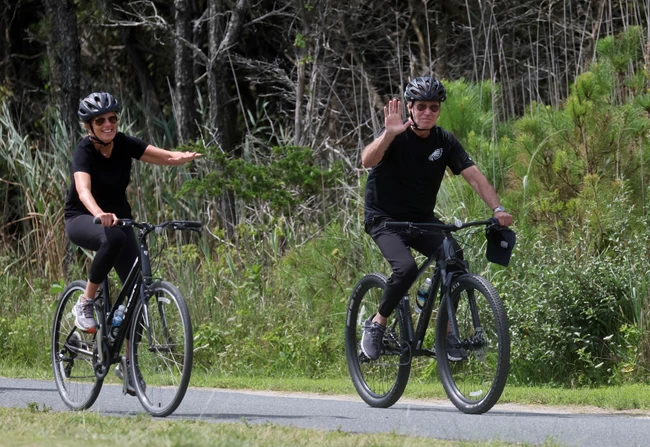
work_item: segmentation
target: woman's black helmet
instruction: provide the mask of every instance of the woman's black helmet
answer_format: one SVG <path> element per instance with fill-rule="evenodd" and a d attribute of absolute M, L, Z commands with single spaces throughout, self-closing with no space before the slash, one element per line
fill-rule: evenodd
<path fill-rule="evenodd" d="M 418 77 L 409 82 L 405 90 L 405 99 L 410 102 L 417 101 L 436 101 L 443 102 L 446 98 L 446 90 L 442 83 L 436 79 L 429 76 L 425 76 L 421 77 Z"/>
<path fill-rule="evenodd" d="M 110 94 L 105 92 L 94 92 L 89 95 L 80 102 L 78 112 L 78 116 L 82 122 L 86 123 L 96 117 L 109 112 L 118 112 L 120 108 L 119 102 Z"/>

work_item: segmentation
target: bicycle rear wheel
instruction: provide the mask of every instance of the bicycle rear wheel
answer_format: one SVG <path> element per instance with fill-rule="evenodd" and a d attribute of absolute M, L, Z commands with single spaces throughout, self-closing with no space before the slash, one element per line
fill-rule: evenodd
<path fill-rule="evenodd" d="M 454 405 L 464 413 L 479 414 L 488 411 L 499 399 L 505 386 L 510 366 L 510 342 L 506 312 L 496 290 L 487 280 L 475 274 L 465 274 L 453 280 L 451 288 L 451 300 L 457 304 L 456 314 L 460 338 L 459 348 L 462 352 L 462 361 L 450 361 L 443 353 L 447 352 L 447 331 L 449 319 L 445 300 L 442 301 L 436 328 L 436 346 L 439 376 L 447 394 Z"/>
<path fill-rule="evenodd" d="M 164 280 L 153 284 L 151 289 L 153 293 L 145 306 L 141 304 L 137 306 L 131 334 L 131 348 L 129 353 L 130 371 L 131 377 L 136 378 L 133 382 L 138 398 L 145 409 L 154 416 L 163 417 L 172 413 L 181 402 L 186 392 L 191 374 L 193 354 L 193 341 L 192 328 L 188 309 L 184 298 L 176 287 Z"/>
<path fill-rule="evenodd" d="M 94 365 L 96 357 L 95 350 L 95 334 L 87 334 L 75 327 L 75 318 L 72 312 L 73 307 L 86 288 L 86 281 L 74 281 L 67 286 L 60 296 L 53 323 L 51 344 L 52 364 L 55 382 L 59 393 L 65 404 L 73 410 L 83 410 L 91 407 L 95 401 L 102 387 L 103 379 L 98 379 L 95 374 Z"/>
<path fill-rule="evenodd" d="M 408 381 L 411 366 L 409 354 L 405 338 L 406 331 L 401 304 L 390 317 L 386 328 L 381 355 L 377 360 L 370 360 L 360 350 L 363 322 L 377 311 L 387 279 L 385 275 L 373 273 L 363 277 L 355 287 L 349 301 L 346 322 L 346 357 L 352 380 L 359 395 L 367 404 L 373 407 L 386 408 L 396 403 L 403 393 Z"/>

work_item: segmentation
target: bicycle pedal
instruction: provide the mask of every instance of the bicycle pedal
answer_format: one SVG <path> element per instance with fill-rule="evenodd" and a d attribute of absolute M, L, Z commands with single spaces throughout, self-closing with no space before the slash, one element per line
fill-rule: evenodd
<path fill-rule="evenodd" d="M 422 350 L 423 355 L 431 358 L 436 359 L 436 354 L 435 350 L 423 349 Z"/>
<path fill-rule="evenodd" d="M 126 361 L 126 357 L 122 356 L 118 364 L 115 369 L 115 373 L 118 378 L 122 380 L 123 386 L 122 390 L 123 394 L 127 394 L 129 392 L 128 387 L 128 373 Z"/>

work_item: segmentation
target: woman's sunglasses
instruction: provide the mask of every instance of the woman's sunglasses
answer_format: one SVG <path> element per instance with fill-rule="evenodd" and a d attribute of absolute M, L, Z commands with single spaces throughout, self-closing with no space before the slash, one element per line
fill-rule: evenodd
<path fill-rule="evenodd" d="M 428 106 L 428 108 L 432 113 L 436 113 L 440 111 L 440 105 L 436 104 L 432 104 Z M 417 111 L 422 112 L 426 110 L 427 109 L 427 105 L 423 103 L 418 103 L 415 107 Z"/>
<path fill-rule="evenodd" d="M 107 118 L 103 117 L 98 117 L 100 118 L 96 118 L 93 122 L 95 125 L 99 126 L 103 125 Z M 118 121 L 118 117 L 114 115 L 108 118 L 109 123 L 112 124 L 116 124 Z"/>

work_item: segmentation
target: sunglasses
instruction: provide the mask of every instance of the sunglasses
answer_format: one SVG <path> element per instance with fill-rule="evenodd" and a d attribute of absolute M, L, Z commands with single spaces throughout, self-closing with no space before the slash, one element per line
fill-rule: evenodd
<path fill-rule="evenodd" d="M 436 113 L 440 111 L 440 105 L 436 104 L 432 104 L 427 107 L 427 105 L 423 103 L 418 103 L 415 107 L 417 111 L 421 112 L 425 111 L 428 108 L 432 113 Z"/>
<path fill-rule="evenodd" d="M 95 125 L 99 126 L 103 125 L 107 118 L 103 117 L 98 117 L 100 118 L 96 118 L 93 122 Z M 118 121 L 118 117 L 114 115 L 108 118 L 109 123 L 112 124 L 116 124 Z"/>

